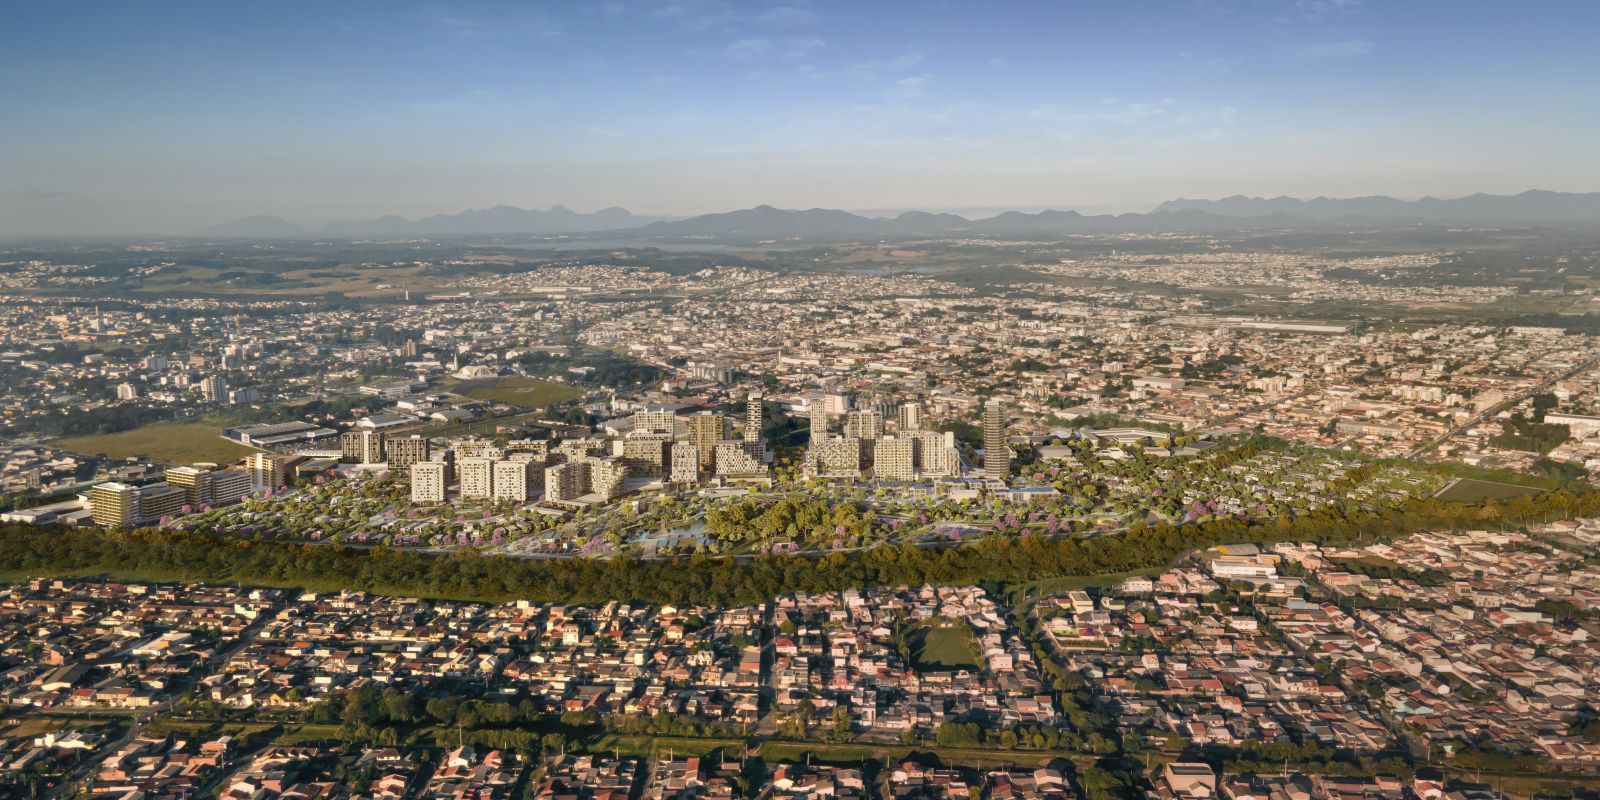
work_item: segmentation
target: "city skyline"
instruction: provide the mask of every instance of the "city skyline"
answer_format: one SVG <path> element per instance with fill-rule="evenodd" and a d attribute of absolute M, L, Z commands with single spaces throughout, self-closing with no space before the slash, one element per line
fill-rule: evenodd
<path fill-rule="evenodd" d="M 1493 3 L 1381 5 L 1350 0 L 1166 3 L 1151 11 L 1086 4 L 1020 4 L 1001 13 L 958 5 L 853 7 L 834 3 L 727 4 L 665 1 L 532 9 L 497 4 L 246 8 L 106 6 L 81 19 L 43 5 L 22 9 L 0 63 L 20 79 L 0 88 L 15 121 L 1 135 L 0 234 L 185 233 L 242 216 L 274 213 L 300 222 L 428 215 L 503 204 L 537 208 L 562 203 L 585 211 L 618 204 L 640 214 L 685 216 L 764 204 L 870 210 L 1077 209 L 1086 213 L 1142 211 L 1175 197 L 1392 195 L 1406 197 L 1600 189 L 1584 136 L 1598 116 L 1584 89 L 1595 76 L 1584 35 L 1597 12 L 1566 1 L 1518 8 Z"/>

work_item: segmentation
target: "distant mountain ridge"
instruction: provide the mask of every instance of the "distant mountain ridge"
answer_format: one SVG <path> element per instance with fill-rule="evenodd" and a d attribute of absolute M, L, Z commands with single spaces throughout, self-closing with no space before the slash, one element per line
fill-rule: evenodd
<path fill-rule="evenodd" d="M 315 229 L 296 225 L 280 217 L 264 215 L 249 217 L 204 229 L 199 233 L 209 236 L 282 238 L 336 237 L 341 238 L 449 235 L 542 235 L 580 233 L 638 227 L 662 218 L 638 216 L 622 208 L 612 207 L 589 213 L 576 212 L 560 204 L 543 210 L 498 205 L 490 208 L 468 210 L 455 214 L 424 217 L 413 221 L 393 214 L 370 220 L 332 222 Z"/>
<path fill-rule="evenodd" d="M 504 205 L 412 220 L 392 215 L 366 221 L 330 223 L 315 229 L 303 228 L 276 216 L 254 216 L 206 229 L 201 235 L 225 237 L 292 238 L 336 237 L 347 238 L 446 235 L 518 235 L 595 234 L 609 238 L 644 239 L 657 237 L 724 238 L 744 240 L 943 236 L 1023 236 L 1136 233 L 1216 233 L 1253 230 L 1312 229 L 1351 224 L 1376 225 L 1442 224 L 1600 227 L 1600 193 L 1567 193 L 1533 190 L 1514 195 L 1479 194 L 1448 200 L 1429 197 L 1411 201 L 1382 196 L 1335 199 L 1255 198 L 1240 195 L 1213 200 L 1181 198 L 1163 203 L 1147 214 L 1084 215 L 1075 211 L 1047 210 L 1034 213 L 1011 211 L 978 220 L 952 214 L 909 210 L 892 218 L 864 216 L 836 209 L 785 210 L 768 205 L 673 220 L 641 216 L 616 207 L 585 214 L 558 205 L 544 210 L 528 210 Z"/>
<path fill-rule="evenodd" d="M 1250 218 L 1279 214 L 1319 221 L 1353 218 L 1468 223 L 1600 223 L 1600 193 L 1566 193 L 1538 190 L 1532 190 L 1513 195 L 1476 194 L 1456 199 L 1425 197 L 1411 202 L 1386 196 L 1373 196 L 1341 199 L 1322 197 L 1305 200 L 1287 197 L 1255 198 L 1240 195 L 1214 200 L 1178 199 L 1162 203 L 1154 212 L 1200 211 L 1230 217 Z"/>

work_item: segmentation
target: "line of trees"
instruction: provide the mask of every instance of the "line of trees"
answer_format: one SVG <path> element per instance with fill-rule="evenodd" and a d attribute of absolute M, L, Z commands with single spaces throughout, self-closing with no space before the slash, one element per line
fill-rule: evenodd
<path fill-rule="evenodd" d="M 350 549 L 337 545 L 287 544 L 193 532 L 142 529 L 125 531 L 13 524 L 0 526 L 0 573 L 33 576 L 100 573 L 132 579 L 224 581 L 321 589 L 352 589 L 395 595 L 498 602 L 516 599 L 586 604 L 626 598 L 661 603 L 750 604 L 782 593 L 835 591 L 866 586 L 1027 582 L 1056 576 L 1111 574 L 1164 566 L 1188 550 L 1239 542 L 1315 541 L 1337 545 L 1371 542 L 1423 530 L 1514 525 L 1553 519 L 1600 515 L 1600 490 L 1577 493 L 1562 491 L 1472 505 L 1421 499 L 1380 511 L 1328 508 L 1296 518 L 1254 522 L 1223 518 L 1199 524 L 1134 529 L 1119 535 L 1051 541 L 1038 536 L 990 537 L 969 545 L 939 551 L 910 545 L 886 545 L 846 556 L 763 556 L 746 561 L 695 556 L 680 560 L 582 559 L 527 560 L 462 552 L 442 556 L 387 549 Z"/>

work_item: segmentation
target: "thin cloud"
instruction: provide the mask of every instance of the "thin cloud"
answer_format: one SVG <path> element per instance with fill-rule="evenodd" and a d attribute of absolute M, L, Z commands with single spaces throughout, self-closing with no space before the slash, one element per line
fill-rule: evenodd
<path fill-rule="evenodd" d="M 795 5 L 786 5 L 774 8 L 756 17 L 756 21 L 761 24 L 778 27 L 794 27 L 814 24 L 817 20 L 817 15 L 810 9 Z"/>
<path fill-rule="evenodd" d="M 1347 40 L 1343 41 L 1311 45 L 1299 49 L 1300 54 L 1305 57 L 1317 59 L 1340 58 L 1348 58 L 1364 56 L 1373 52 L 1375 46 L 1372 42 L 1364 40 Z"/>

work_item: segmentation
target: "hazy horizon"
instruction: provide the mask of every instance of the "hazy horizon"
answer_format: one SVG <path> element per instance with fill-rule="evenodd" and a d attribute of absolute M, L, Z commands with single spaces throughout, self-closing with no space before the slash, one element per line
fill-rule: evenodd
<path fill-rule="evenodd" d="M 8 124 L 0 128 L 0 236 L 180 233 L 247 216 L 273 215 L 308 225 L 397 214 L 409 219 L 497 205 L 589 211 L 616 205 L 642 215 L 682 217 L 767 204 L 787 208 L 991 212 L 1053 208 L 1095 213 L 1144 211 L 1173 198 L 1425 196 L 1600 190 L 1600 167 L 1588 142 L 1600 114 L 1591 89 L 1597 71 L 1590 40 L 1600 9 L 1578 1 L 1519 5 L 1483 2 L 1386 4 L 1357 0 L 1200 0 L 1154 4 L 1022 3 L 998 12 L 990 6 L 655 0 L 534 9 L 514 4 L 101 5 L 89 14 L 41 3 L 15 9 L 0 51 Z"/>

